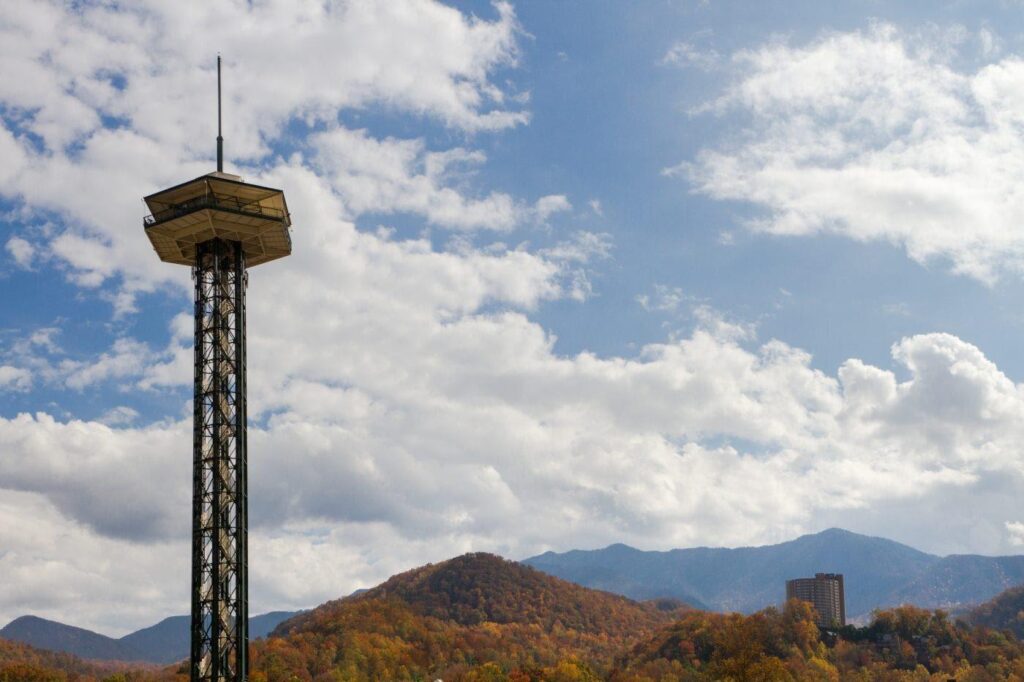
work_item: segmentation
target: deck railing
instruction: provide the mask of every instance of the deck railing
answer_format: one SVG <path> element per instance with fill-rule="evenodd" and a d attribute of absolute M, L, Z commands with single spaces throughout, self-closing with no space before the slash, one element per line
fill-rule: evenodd
<path fill-rule="evenodd" d="M 278 220 L 282 220 L 285 216 L 285 212 L 281 209 L 263 205 L 257 201 L 246 202 L 233 195 L 210 192 L 191 198 L 179 203 L 170 205 L 165 209 L 144 217 L 144 225 L 150 226 L 200 210 L 207 209 L 225 210 L 246 215 L 260 216 Z"/>

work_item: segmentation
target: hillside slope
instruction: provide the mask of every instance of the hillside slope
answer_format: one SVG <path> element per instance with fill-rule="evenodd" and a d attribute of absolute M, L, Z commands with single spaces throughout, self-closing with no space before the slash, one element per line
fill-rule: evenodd
<path fill-rule="evenodd" d="M 908 605 L 876 613 L 868 627 L 845 627 L 836 635 L 820 636 L 810 604 L 792 600 L 780 610 L 773 607 L 749 615 L 693 612 L 617 657 L 610 682 L 711 682 L 719 680 L 876 680 L 880 681 L 915 680 L 1019 680 L 1024 672 L 1024 644 L 995 630 L 951 620 L 944 611 L 929 611 Z"/>
<path fill-rule="evenodd" d="M 26 644 L 39 649 L 70 653 L 81 658 L 101 660 L 140 661 L 146 660 L 144 655 L 130 646 L 115 639 L 88 630 L 33 616 L 23 616 L 12 621 L 0 631 L 0 638 Z"/>
<path fill-rule="evenodd" d="M 989 557 L 976 555 L 953 555 L 941 559 L 894 592 L 888 604 L 908 603 L 935 608 L 953 608 L 966 605 L 976 605 L 991 599 L 1006 589 L 1024 582 L 1024 556 Z"/>
<path fill-rule="evenodd" d="M 130 647 L 141 655 L 143 660 L 164 664 L 172 663 L 188 658 L 190 646 L 190 616 L 172 616 L 155 625 L 141 629 L 123 637 L 118 641 Z M 250 617 L 250 638 L 254 639 L 266 636 L 282 622 L 302 612 L 292 612 L 278 611 Z"/>
<path fill-rule="evenodd" d="M 188 658 L 190 645 L 189 616 L 175 616 L 117 639 L 88 630 L 33 616 L 21 616 L 0 630 L 0 637 L 10 641 L 24 643 L 40 649 L 71 654 L 85 659 L 111 661 L 144 662 L 159 664 L 169 664 Z M 250 617 L 250 635 L 253 639 L 266 636 L 279 624 L 301 612 L 278 611 Z"/>
<path fill-rule="evenodd" d="M 887 539 L 865 536 L 838 529 L 832 529 L 783 543 L 761 547 L 680 549 L 661 552 L 637 550 L 620 544 L 593 551 L 550 552 L 524 560 L 526 564 L 573 582 L 639 599 L 669 596 L 714 610 L 750 613 L 783 600 L 786 579 L 812 575 L 817 572 L 844 573 L 849 617 L 865 616 L 875 608 L 911 603 L 924 607 L 950 607 L 981 602 L 1014 584 L 1024 581 L 1024 557 L 934 556 Z"/>
<path fill-rule="evenodd" d="M 140 679 L 155 678 L 155 673 L 149 669 L 143 671 L 138 664 L 86 661 L 70 654 L 44 650 L 21 643 L 0 638 L 0 681 L 7 682 L 45 681 L 71 679 L 102 679 L 116 672 L 132 668 L 138 670 Z"/>
<path fill-rule="evenodd" d="M 1018 639 L 1024 639 L 1024 584 L 1004 591 L 991 600 L 972 609 L 964 615 L 964 619 L 976 625 L 1002 630 L 1010 630 Z"/>
<path fill-rule="evenodd" d="M 353 680 L 408 679 L 428 675 L 434 678 L 459 679 L 473 669 L 492 661 L 507 669 L 530 669 L 551 666 L 574 656 L 593 662 L 596 667 L 609 664 L 613 655 L 678 617 L 688 609 L 675 605 L 641 604 L 617 595 L 588 589 L 541 573 L 534 569 L 487 554 L 470 554 L 437 564 L 424 566 L 395 576 L 379 586 L 358 595 L 328 603 L 281 624 L 270 639 L 253 646 L 253 679 L 291 674 L 315 678 L 335 672 Z M 330 661 L 311 653 L 319 651 L 332 651 Z"/>

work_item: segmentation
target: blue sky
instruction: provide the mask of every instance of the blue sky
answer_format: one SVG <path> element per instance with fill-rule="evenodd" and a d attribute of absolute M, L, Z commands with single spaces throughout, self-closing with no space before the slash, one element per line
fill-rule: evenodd
<path fill-rule="evenodd" d="M 513 556 L 622 542 L 645 548 L 772 543 L 832 526 L 887 536 L 932 552 L 1016 553 L 1024 542 L 1024 514 L 1013 492 L 1021 482 L 1022 366 L 1024 240 L 1017 186 L 1024 169 L 1024 48 L 1019 3 L 729 2 L 233 3 L 178 12 L 155 0 L 135 8 L 12 2 L 0 23 L 0 276 L 4 289 L 0 351 L 0 548 L 0 620 L 30 611 L 114 632 L 186 610 L 191 322 L 188 271 L 158 262 L 141 230 L 142 195 L 213 169 L 214 53 L 224 53 L 226 169 L 285 190 L 293 214 L 295 255 L 252 271 L 249 315 L 255 610 L 307 606 L 380 580 L 395 571 L 473 549 Z"/>

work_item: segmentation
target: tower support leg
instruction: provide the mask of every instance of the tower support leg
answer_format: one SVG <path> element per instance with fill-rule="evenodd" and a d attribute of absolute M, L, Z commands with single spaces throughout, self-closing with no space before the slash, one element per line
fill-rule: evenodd
<path fill-rule="evenodd" d="M 195 285 L 193 476 L 192 590 L 191 625 L 191 682 L 246 682 L 248 663 L 247 475 L 245 332 L 245 262 L 240 243 L 216 239 L 199 244 L 193 274 Z"/>

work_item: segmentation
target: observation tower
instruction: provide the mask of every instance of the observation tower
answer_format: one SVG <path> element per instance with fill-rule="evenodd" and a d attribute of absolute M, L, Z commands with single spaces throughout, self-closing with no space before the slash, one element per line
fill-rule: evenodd
<path fill-rule="evenodd" d="M 291 254 L 290 218 L 283 191 L 244 182 L 241 177 L 223 172 L 223 138 L 221 132 L 221 59 L 217 57 L 218 134 L 217 139 L 217 171 L 144 197 L 150 213 L 144 220 L 145 232 L 162 261 L 191 267 L 194 286 L 193 516 L 192 521 L 191 630 L 191 682 L 245 682 L 248 677 L 248 630 L 246 338 L 245 299 L 248 268 Z"/>

